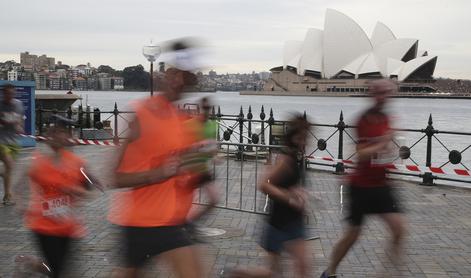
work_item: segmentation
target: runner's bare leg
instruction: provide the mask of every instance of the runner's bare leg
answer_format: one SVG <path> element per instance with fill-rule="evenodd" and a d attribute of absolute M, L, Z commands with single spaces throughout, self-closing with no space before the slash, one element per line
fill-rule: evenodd
<path fill-rule="evenodd" d="M 12 196 L 11 189 L 11 177 L 13 165 L 13 159 L 11 155 L 6 153 L 0 152 L 0 159 L 4 164 L 4 171 L 2 175 L 4 180 L 4 195 L 3 200 L 10 200 Z"/>
<path fill-rule="evenodd" d="M 379 215 L 386 223 L 391 232 L 392 236 L 390 245 L 390 249 L 392 253 L 392 260 L 393 264 L 398 265 L 400 262 L 401 257 L 403 248 L 403 243 L 406 232 L 405 221 L 404 216 L 400 213 L 388 213 L 384 214 Z"/>
<path fill-rule="evenodd" d="M 181 278 L 199 278 L 203 277 L 203 268 L 201 260 L 200 261 L 201 256 L 195 246 L 186 246 L 182 247 L 162 253 L 161 256 L 166 262 L 169 262 L 177 276 Z"/>
<path fill-rule="evenodd" d="M 339 264 L 345 256 L 350 249 L 358 239 L 361 232 L 361 226 L 357 226 L 349 225 L 343 236 L 340 240 L 334 247 L 332 252 L 330 262 L 327 271 L 330 274 L 335 274 L 337 268 Z"/>
<path fill-rule="evenodd" d="M 232 271 L 229 276 L 231 278 L 266 278 L 277 277 L 275 276 L 277 273 L 281 273 L 280 259 L 280 255 L 273 253 L 269 253 L 268 258 L 270 268 L 264 267 L 255 268 L 247 269 L 243 269 L 237 268 Z"/>
<path fill-rule="evenodd" d="M 305 278 L 312 277 L 310 271 L 310 264 L 313 261 L 309 257 L 307 250 L 307 242 L 303 239 L 298 239 L 286 243 L 286 249 L 293 258 L 296 272 L 297 272 L 295 277 Z"/>
<path fill-rule="evenodd" d="M 114 278 L 136 278 L 140 277 L 140 273 L 141 274 L 138 268 L 120 268 L 113 270 L 111 277 Z"/>

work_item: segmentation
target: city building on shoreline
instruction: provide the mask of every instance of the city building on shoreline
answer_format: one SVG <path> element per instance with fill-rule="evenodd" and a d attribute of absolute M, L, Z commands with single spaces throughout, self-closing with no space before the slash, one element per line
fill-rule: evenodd
<path fill-rule="evenodd" d="M 149 81 L 148 83 L 149 74 L 142 65 L 126 67 L 122 70 L 117 70 L 105 65 L 94 67 L 89 63 L 70 66 L 58 61 L 53 67 L 43 61 L 51 61 L 56 58 L 44 56 L 51 59 L 41 59 L 45 64 L 38 70 L 34 70 L 33 63 L 31 56 L 36 56 L 25 52 L 29 55 L 24 64 L 18 63 L 12 60 L 0 62 L 0 80 L 35 80 L 37 90 L 84 91 L 113 90 L 142 91 L 148 91 Z M 207 73 L 197 72 L 199 84 L 190 90 L 204 92 L 227 91 L 281 91 L 290 92 L 295 91 L 310 92 L 314 91 L 337 92 L 364 92 L 367 88 L 367 82 L 373 78 L 379 78 L 373 74 L 367 78 L 340 78 L 349 74 L 343 73 L 335 78 L 314 78 L 312 72 L 304 71 L 304 75 L 298 74 L 299 69 L 281 66 L 265 72 L 239 73 L 228 73 L 220 74 L 213 70 Z M 430 75 L 430 79 L 419 81 L 407 81 L 399 83 L 402 91 L 432 91 L 464 95 L 471 95 L 471 81 L 442 78 L 432 79 Z M 157 74 L 165 70 L 165 65 L 162 61 L 158 66 L 159 71 L 153 74 Z M 417 51 L 425 55 L 429 54 L 423 51 Z"/>
<path fill-rule="evenodd" d="M 12 81 L 19 80 L 30 80 L 35 81 L 37 90 L 62 90 L 66 91 L 73 90 L 83 91 L 90 90 L 124 90 L 124 79 L 120 76 L 115 76 L 118 72 L 108 66 L 101 66 L 97 68 L 91 66 L 90 63 L 73 66 L 66 65 L 59 61 L 55 63 L 56 59 L 53 57 L 49 57 L 44 54 L 40 56 L 26 52 L 20 53 L 20 64 L 13 61 L 7 61 L 0 64 L 0 79 L 4 79 Z M 107 72 L 100 72 L 102 70 Z"/>
<path fill-rule="evenodd" d="M 197 75 L 199 80 L 199 83 L 195 90 L 204 92 L 207 91 L 213 92 L 216 91 L 243 91 L 247 90 L 252 91 L 260 91 L 263 87 L 266 80 L 270 78 L 271 74 L 270 72 L 262 72 L 258 73 L 254 71 L 251 73 L 234 73 L 218 74 L 216 71 L 212 70 L 207 73 L 209 74 L 204 74 L 200 71 Z"/>

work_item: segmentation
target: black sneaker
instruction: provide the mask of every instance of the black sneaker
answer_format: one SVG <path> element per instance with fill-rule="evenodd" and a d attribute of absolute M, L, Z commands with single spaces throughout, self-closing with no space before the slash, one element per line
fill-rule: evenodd
<path fill-rule="evenodd" d="M 220 272 L 219 271 L 218 278 L 230 278 L 232 275 L 232 270 L 233 272 L 232 268 L 228 268 L 227 267 L 223 268 Z"/>
<path fill-rule="evenodd" d="M 333 274 L 334 275 L 330 275 L 325 271 L 321 274 L 320 278 L 337 278 L 337 275 Z"/>
<path fill-rule="evenodd" d="M 12 197 L 10 196 L 6 196 L 8 197 L 4 197 L 3 201 L 3 205 L 6 206 L 12 206 L 16 204 L 16 202 L 12 200 Z"/>

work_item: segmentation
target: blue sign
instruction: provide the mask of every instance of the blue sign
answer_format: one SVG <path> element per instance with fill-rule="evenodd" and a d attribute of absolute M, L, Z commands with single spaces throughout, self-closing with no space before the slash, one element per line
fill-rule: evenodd
<path fill-rule="evenodd" d="M 24 107 L 24 113 L 25 119 L 24 130 L 26 135 L 35 135 L 35 81 L 12 81 L 0 80 L 0 91 L 5 84 L 10 84 L 14 85 L 16 89 L 16 93 L 15 97 L 21 101 Z M 22 147 L 32 147 L 37 145 L 35 139 L 26 137 L 21 137 L 19 142 Z"/>

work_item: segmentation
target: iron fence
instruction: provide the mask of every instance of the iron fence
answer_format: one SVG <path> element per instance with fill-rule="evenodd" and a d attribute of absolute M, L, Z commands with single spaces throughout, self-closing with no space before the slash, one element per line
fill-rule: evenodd
<path fill-rule="evenodd" d="M 471 148 L 471 132 L 441 130 L 434 127 L 431 113 L 424 128 L 417 129 L 394 128 L 395 133 L 402 135 L 407 134 L 410 142 L 402 142 L 396 137 L 393 141 L 398 153 L 393 159 L 393 163 L 409 163 L 413 166 L 424 166 L 439 172 L 449 166 L 461 168 L 456 171 L 469 173 L 471 157 L 464 159 L 463 154 Z M 346 163 L 354 159 L 357 153 L 353 146 L 358 142 L 354 135 L 354 130 L 358 127 L 345 123 L 342 110 L 340 112 L 339 121 L 333 124 L 311 123 L 313 128 L 310 132 L 310 148 L 306 151 L 307 165 L 313 165 L 333 167 L 335 173 L 342 174 L 349 168 L 355 168 L 354 164 Z M 278 144 L 282 135 L 279 131 L 285 130 L 287 121 L 275 120 L 271 109 L 267 120 L 262 106 L 259 119 L 254 119 L 249 106 L 247 117 L 244 117 L 242 106 L 238 115 L 223 115 L 218 107 L 218 112 L 213 114 L 213 118 L 219 121 L 220 132 L 224 135 L 222 140 L 229 141 L 237 141 L 241 143 L 258 143 L 259 139 L 261 144 Z M 419 177 L 422 185 L 433 185 L 435 180 L 441 180 L 466 183 L 471 183 L 471 179 L 464 176 L 454 176 L 434 174 L 433 170 L 415 173 L 389 171 L 389 174 Z M 335 163 L 321 162 L 310 159 L 319 152 L 331 159 Z M 254 133 L 251 127 L 255 122 L 261 125 L 260 131 Z M 414 152 L 421 142 L 425 142 L 425 149 Z M 319 129 L 329 129 L 330 132 L 318 133 Z M 443 138 L 448 138 L 453 145 L 447 144 Z M 345 143 L 351 143 L 350 147 L 346 147 Z M 436 147 L 443 149 L 441 153 Z M 265 142 L 265 137 L 268 137 L 268 142 Z M 420 159 L 425 160 L 420 165 Z"/>
<path fill-rule="evenodd" d="M 67 111 L 62 111 L 55 109 L 43 109 L 40 107 L 36 109 L 36 131 L 37 135 L 43 135 L 50 123 L 49 119 L 52 114 L 57 114 L 68 118 L 76 122 L 76 126 L 72 129 L 75 135 L 81 139 L 112 140 L 116 143 L 123 139 L 126 139 L 126 133 L 132 120 L 133 111 L 125 111 L 119 110 L 115 102 L 113 111 L 101 111 L 100 109 L 96 108 L 92 111 L 88 105 L 84 110 L 82 105 L 78 106 L 76 110 L 69 107 Z"/>
<path fill-rule="evenodd" d="M 258 185 L 263 177 L 263 172 L 265 168 L 270 161 L 266 154 L 269 149 L 272 153 L 276 153 L 283 147 L 278 145 L 274 146 L 257 144 L 250 144 L 253 152 L 245 152 L 239 153 L 239 147 L 249 147 L 249 144 L 233 143 L 229 142 L 220 142 L 220 151 L 217 159 L 214 160 L 212 170 L 214 179 L 214 183 L 220 193 L 221 199 L 216 207 L 227 209 L 260 214 L 265 214 L 268 212 L 269 198 L 258 190 Z M 200 188 L 199 193 L 195 202 L 203 205 L 208 204 L 209 201 Z"/>
<path fill-rule="evenodd" d="M 435 169 L 446 169 L 451 167 L 458 167 L 465 171 L 470 170 L 471 157 L 464 158 L 471 148 L 471 132 L 440 130 L 433 125 L 432 115 L 429 115 L 427 122 L 422 129 L 393 129 L 400 134 L 408 134 L 409 142 L 402 142 L 397 138 L 393 141 L 397 148 L 397 154 L 393 162 L 402 163 L 411 163 L 411 165 L 431 167 Z M 272 109 L 266 114 L 263 105 L 256 119 L 250 105 L 245 116 L 242 106 L 238 114 L 222 114 L 220 107 L 213 107 L 210 117 L 218 122 L 217 139 L 224 147 L 221 151 L 226 151 L 226 147 L 239 161 L 243 157 L 257 152 L 257 156 L 270 157 L 275 147 L 281 144 L 287 122 L 282 120 L 276 120 Z M 332 167 L 335 173 L 340 174 L 356 166 L 344 162 L 355 158 L 356 152 L 354 146 L 357 142 L 354 133 L 355 126 L 346 123 L 341 110 L 337 123 L 328 124 L 322 123 L 312 123 L 313 128 L 310 132 L 310 143 L 306 150 L 307 166 L 314 165 L 325 167 Z M 80 106 L 74 111 L 71 107 L 66 111 L 49 110 L 37 108 L 37 132 L 40 136 L 47 126 L 47 113 L 53 113 L 61 114 L 77 121 L 77 127 L 74 131 L 76 135 L 83 139 L 111 139 L 117 142 L 125 138 L 133 112 L 129 111 L 120 111 L 115 103 L 113 111 L 92 110 Z M 471 183 L 471 179 L 459 176 L 442 175 L 433 173 L 429 171 L 419 172 L 414 173 L 390 172 L 393 174 L 417 177 L 421 179 L 421 184 L 432 185 L 435 180 L 441 180 L 466 183 Z M 178 107 L 190 113 L 199 113 L 199 108 L 196 104 L 187 103 Z M 323 162 L 309 159 L 319 154 L 333 159 L 334 163 Z"/>

